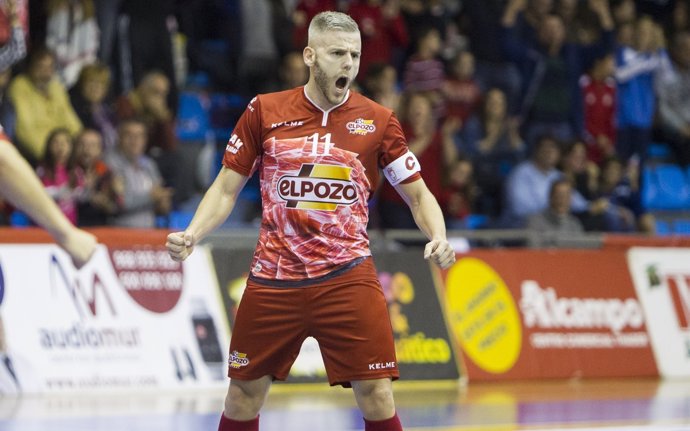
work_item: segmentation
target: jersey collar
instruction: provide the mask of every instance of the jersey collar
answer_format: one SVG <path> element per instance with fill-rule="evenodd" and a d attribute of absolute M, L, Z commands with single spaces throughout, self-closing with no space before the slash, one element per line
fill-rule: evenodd
<path fill-rule="evenodd" d="M 343 101 L 327 110 L 324 110 L 317 105 L 308 95 L 306 91 L 306 85 L 303 88 L 303 93 L 305 97 L 311 105 L 317 109 L 322 112 L 322 117 L 321 126 L 324 127 L 328 124 L 328 116 L 330 112 L 346 103 L 349 99 L 350 95 L 350 90 L 348 89 Z"/>

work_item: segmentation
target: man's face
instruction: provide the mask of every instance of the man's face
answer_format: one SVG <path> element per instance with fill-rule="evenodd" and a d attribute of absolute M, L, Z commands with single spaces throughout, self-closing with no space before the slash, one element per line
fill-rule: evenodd
<path fill-rule="evenodd" d="M 314 62 L 311 68 L 315 83 L 328 102 L 334 106 L 342 102 L 351 84 L 359 71 L 361 48 L 360 32 L 350 32 L 334 31 L 332 32 L 323 32 L 316 37 L 314 43 Z"/>
<path fill-rule="evenodd" d="M 162 76 L 157 76 L 152 78 L 141 84 L 140 92 L 142 96 L 143 102 L 146 107 L 152 107 L 166 106 L 166 102 L 170 89 L 170 85 L 167 79 Z"/>
<path fill-rule="evenodd" d="M 562 45 L 564 43 L 566 34 L 564 25 L 562 19 L 555 15 L 550 15 L 544 19 L 539 31 L 538 36 L 541 43 L 546 46 Z"/>
<path fill-rule="evenodd" d="M 90 77 L 85 80 L 82 85 L 82 94 L 85 99 L 89 102 L 94 103 L 99 103 L 103 101 L 107 94 L 108 89 L 108 85 L 107 81 L 98 77 Z"/>
<path fill-rule="evenodd" d="M 32 82 L 36 85 L 41 87 L 46 85 L 50 82 L 53 77 L 54 73 L 54 62 L 53 58 L 49 56 L 45 56 L 34 63 L 34 64 L 29 71 L 29 76 Z"/>
<path fill-rule="evenodd" d="M 560 183 L 554 187 L 551 196 L 551 200 L 550 204 L 553 212 L 559 215 L 565 215 L 570 212 L 571 204 L 571 186 L 566 183 Z"/>
<path fill-rule="evenodd" d="M 501 90 L 497 89 L 492 89 L 487 93 L 486 98 L 486 113 L 488 117 L 495 118 L 501 118 L 505 116 L 507 107 L 507 103 L 505 94 Z"/>
<path fill-rule="evenodd" d="M 102 153 L 102 140 L 99 134 L 88 130 L 81 135 L 75 145 L 76 158 L 81 165 L 85 167 L 91 165 L 96 160 L 100 158 Z"/>
<path fill-rule="evenodd" d="M 544 170 L 553 169 L 557 165 L 560 155 L 560 151 L 557 143 L 549 138 L 544 138 L 544 140 L 538 143 L 535 155 L 535 164 Z"/>
<path fill-rule="evenodd" d="M 143 154 L 145 150 L 147 141 L 146 127 L 142 124 L 138 123 L 125 123 L 120 130 L 120 145 L 122 150 L 127 157 L 131 159 L 135 159 Z"/>

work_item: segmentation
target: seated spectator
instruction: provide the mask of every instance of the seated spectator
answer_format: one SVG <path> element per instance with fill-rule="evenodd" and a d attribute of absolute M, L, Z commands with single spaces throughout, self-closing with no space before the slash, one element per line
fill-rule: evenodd
<path fill-rule="evenodd" d="M 443 63 L 437 58 L 440 52 L 441 46 L 441 38 L 437 29 L 429 27 L 421 31 L 415 41 L 415 51 L 408 59 L 405 65 L 403 77 L 404 86 L 403 88 L 405 92 L 424 92 L 430 99 L 437 119 L 442 118 L 444 113 L 444 102 L 441 95 L 441 90 L 445 77 L 445 72 Z"/>
<path fill-rule="evenodd" d="M 394 67 L 390 64 L 378 63 L 373 63 L 370 66 L 363 82 L 363 86 L 364 94 L 371 99 L 384 106 L 393 110 L 394 112 L 398 112 L 401 98 L 401 94 L 397 85 L 397 73 Z"/>
<path fill-rule="evenodd" d="M 466 155 L 471 159 L 475 169 L 475 178 L 480 191 L 476 204 L 476 209 L 479 213 L 497 217 L 501 211 L 501 197 L 503 193 L 503 186 L 510 169 L 525 159 L 526 147 L 520 135 L 518 121 L 514 118 L 508 118 L 507 102 L 505 94 L 499 88 L 493 88 L 488 91 L 478 112 L 469 118 L 457 137 L 457 141 L 459 152 Z"/>
<path fill-rule="evenodd" d="M 597 165 L 587 159 L 587 151 L 585 143 L 581 140 L 575 140 L 567 144 L 564 149 L 559 166 L 565 178 L 569 180 L 577 193 L 578 193 L 588 200 L 592 199 L 596 194 L 598 188 L 599 176 L 599 169 Z"/>
<path fill-rule="evenodd" d="M 624 165 L 620 160 L 612 156 L 603 163 L 598 192 L 600 197 L 606 199 L 614 206 L 621 208 L 619 211 L 619 216 L 625 223 L 628 231 L 637 230 L 644 233 L 653 234 L 655 231 L 655 219 L 653 214 L 646 212 L 642 206 L 635 172 L 624 173 Z"/>
<path fill-rule="evenodd" d="M 124 203 L 124 186 L 123 179 L 114 175 L 103 159 L 103 141 L 100 133 L 96 130 L 86 128 L 75 139 L 74 151 L 76 164 L 84 171 L 84 193 L 78 207 L 78 226 L 104 226 L 109 224 L 109 219 L 121 211 Z"/>
<path fill-rule="evenodd" d="M 549 192 L 548 207 L 544 210 L 538 213 L 530 215 L 527 220 L 527 227 L 531 232 L 529 244 L 533 247 L 557 246 L 558 237 L 562 235 L 575 235 L 583 233 L 584 230 L 578 218 L 571 214 L 572 187 L 570 182 L 566 179 L 560 179 L 551 184 Z"/>
<path fill-rule="evenodd" d="M 562 174 L 556 167 L 560 158 L 560 145 L 552 136 L 542 136 L 536 142 L 531 159 L 526 160 L 517 165 L 509 174 L 505 186 L 505 204 L 501 223 L 504 227 L 515 228 L 523 227 L 527 217 L 540 212 L 547 208 L 550 188 L 552 183 L 561 178 Z"/>
<path fill-rule="evenodd" d="M 457 158 L 457 151 L 453 142 L 452 137 L 456 130 L 458 123 L 447 122 L 440 131 L 436 126 L 436 120 L 433 114 L 430 99 L 423 93 L 410 93 L 405 96 L 402 107 L 401 118 L 401 125 L 408 140 L 409 150 L 415 154 L 422 167 L 421 176 L 433 195 L 439 200 L 442 194 L 442 182 L 445 168 Z M 412 229 L 416 225 L 409 209 L 394 187 L 386 181 L 380 189 L 379 202 L 379 210 L 381 227 L 388 229 Z"/>
<path fill-rule="evenodd" d="M 447 117 L 451 117 L 458 118 L 463 125 L 468 118 L 472 115 L 481 102 L 482 97 L 482 93 L 478 82 L 475 78 L 475 62 L 474 55 L 468 51 L 463 51 L 452 61 L 449 74 L 443 83 L 441 90 L 445 105 L 445 112 Z"/>
<path fill-rule="evenodd" d="M 48 137 L 44 157 L 38 166 L 37 173 L 45 187 L 47 192 L 56 202 L 63 213 L 74 225 L 78 222 L 78 202 L 83 194 L 84 182 L 83 170 L 75 164 L 73 149 L 73 140 L 69 131 L 65 129 L 55 129 Z"/>
<path fill-rule="evenodd" d="M 582 92 L 582 103 L 584 111 L 584 134 L 587 147 L 587 156 L 589 160 L 597 164 L 601 164 L 603 160 L 614 155 L 616 134 L 615 128 L 616 106 L 616 83 L 614 78 L 615 68 L 615 61 L 613 55 L 609 54 L 594 61 L 593 65 L 587 74 L 582 76 L 580 80 L 580 85 Z"/>
<path fill-rule="evenodd" d="M 137 87 L 128 93 L 119 97 L 116 102 L 116 112 L 118 121 L 136 117 L 144 121 L 148 131 L 147 152 L 158 154 L 164 151 L 171 151 L 178 147 L 174 132 L 174 121 L 173 114 L 167 104 L 167 98 L 170 87 L 170 83 L 167 77 L 161 72 L 153 71 L 148 73 L 142 78 Z"/>
<path fill-rule="evenodd" d="M 47 2 L 47 13 L 46 46 L 56 54 L 57 70 L 62 82 L 67 88 L 71 88 L 77 81 L 82 67 L 96 61 L 99 48 L 99 31 L 95 14 L 95 6 L 93 0 L 52 0 Z"/>
<path fill-rule="evenodd" d="M 466 227 L 465 220 L 474 211 L 474 204 L 478 191 L 473 178 L 473 166 L 471 160 L 460 157 L 450 164 L 444 183 L 440 202 L 446 221 L 447 227 L 451 229 L 461 229 Z"/>
<path fill-rule="evenodd" d="M 34 165 L 42 158 L 49 135 L 52 131 L 58 128 L 63 128 L 73 135 L 81 130 L 82 125 L 71 104 L 66 89 L 57 78 L 55 72 L 55 56 L 48 50 L 41 47 L 32 51 L 28 63 L 28 69 L 26 73 L 16 76 L 10 84 L 8 92 L 11 101 L 16 111 L 17 119 L 16 133 L 17 137 L 17 146 L 30 163 Z"/>
<path fill-rule="evenodd" d="M 115 121 L 115 114 L 112 108 L 106 101 L 110 87 L 110 70 L 107 66 L 100 63 L 95 63 L 86 66 L 82 69 L 77 83 L 70 93 L 72 105 L 84 127 L 98 130 L 103 138 L 103 147 L 107 152 L 117 144 L 117 133 Z"/>
<path fill-rule="evenodd" d="M 679 164 L 686 166 L 690 164 L 690 32 L 681 32 L 676 35 L 673 42 L 671 54 L 672 62 L 660 75 L 656 83 L 656 87 L 659 99 L 658 116 L 662 139 L 670 145 Z"/>
<path fill-rule="evenodd" d="M 148 133 L 144 122 L 135 118 L 131 118 L 122 121 L 119 126 L 119 141 L 116 149 L 106 155 L 105 161 L 115 174 L 124 180 L 124 201 L 122 211 L 113 218 L 113 225 L 127 227 L 150 228 L 156 227 L 156 215 L 167 215 L 171 208 L 172 189 L 164 187 L 160 173 L 154 161 L 145 154 Z"/>
<path fill-rule="evenodd" d="M 568 144 L 564 150 L 559 166 L 564 178 L 568 180 L 573 188 L 572 195 L 571 209 L 580 220 L 586 231 L 615 231 L 626 230 L 627 224 L 621 219 L 620 210 L 606 199 L 599 197 L 597 193 L 599 185 L 599 169 L 597 165 L 587 160 L 585 143 L 581 140 L 574 140 Z"/>
<path fill-rule="evenodd" d="M 116 102 L 116 113 L 118 121 L 122 121 L 126 119 L 136 118 L 144 122 L 148 131 L 146 152 L 156 163 L 165 185 L 176 190 L 175 203 L 183 202 L 188 196 L 190 185 L 194 177 L 180 169 L 184 161 L 177 149 L 178 143 L 175 135 L 173 114 L 166 103 L 170 87 L 170 83 L 166 75 L 157 71 L 151 71 L 144 76 L 137 87 L 126 95 L 120 96 Z"/>

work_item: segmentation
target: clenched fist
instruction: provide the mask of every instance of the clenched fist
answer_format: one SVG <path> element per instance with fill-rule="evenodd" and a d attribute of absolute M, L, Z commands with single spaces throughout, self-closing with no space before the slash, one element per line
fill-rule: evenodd
<path fill-rule="evenodd" d="M 195 243 L 194 237 L 191 233 L 184 231 L 186 232 L 177 232 L 171 233 L 167 236 L 166 247 L 171 258 L 175 261 L 183 261 L 192 253 Z"/>
<path fill-rule="evenodd" d="M 447 240 L 443 239 L 444 240 L 433 240 L 426 244 L 424 255 L 424 258 L 432 261 L 443 269 L 449 268 L 455 261 L 455 252 Z"/>

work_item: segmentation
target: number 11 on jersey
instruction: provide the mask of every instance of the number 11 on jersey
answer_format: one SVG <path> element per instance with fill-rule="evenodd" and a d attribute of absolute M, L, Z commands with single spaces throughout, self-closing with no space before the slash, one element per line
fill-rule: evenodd
<path fill-rule="evenodd" d="M 317 156 L 319 155 L 326 156 L 330 154 L 330 149 L 336 145 L 331 142 L 331 133 L 328 133 L 320 137 L 318 132 L 306 138 L 307 139 L 307 143 L 311 143 L 312 147 L 310 154 L 312 156 Z M 319 154 L 319 142 L 323 142 L 323 149 L 321 154 Z"/>

